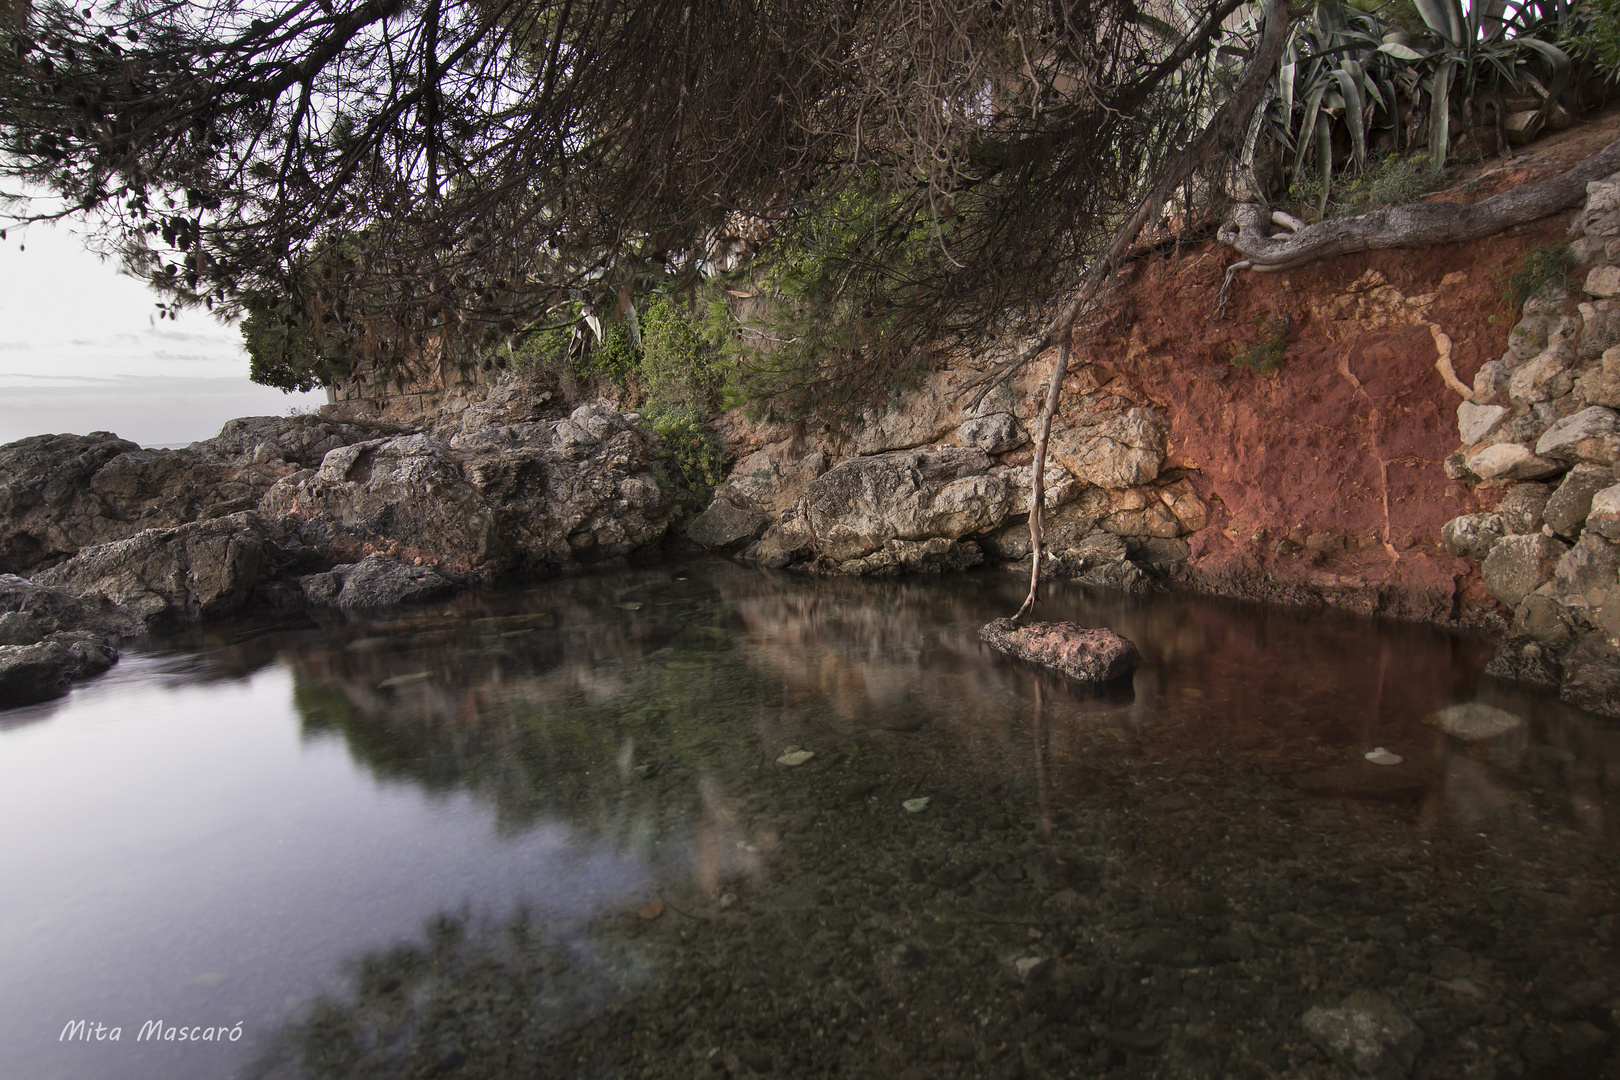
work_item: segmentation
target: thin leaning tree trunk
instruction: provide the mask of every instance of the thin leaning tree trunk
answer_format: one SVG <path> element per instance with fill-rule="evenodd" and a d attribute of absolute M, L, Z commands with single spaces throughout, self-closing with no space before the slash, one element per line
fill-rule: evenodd
<path fill-rule="evenodd" d="M 1029 516 L 1032 546 L 1032 572 L 1029 592 L 1014 621 L 1031 611 L 1038 599 L 1039 572 L 1043 554 L 1042 517 L 1047 444 L 1068 364 L 1070 335 L 1077 318 L 1109 279 L 1151 217 L 1168 201 L 1175 189 L 1188 181 L 1196 169 L 1227 154 L 1238 145 L 1249 119 L 1268 86 L 1270 76 L 1286 46 L 1292 15 L 1284 0 L 1268 0 L 1264 31 L 1253 59 L 1233 95 L 1192 143 L 1168 163 L 1128 219 L 1117 229 L 1103 253 L 1090 266 L 1074 299 L 1036 341 L 1007 363 L 999 365 L 974 380 L 970 386 L 978 388 L 971 407 L 976 408 L 996 382 L 1030 362 L 1055 342 L 1059 344 L 1059 357 L 1050 379 L 1033 462 L 1035 472 Z"/>
<path fill-rule="evenodd" d="M 1049 381 L 1046 401 L 1042 413 L 1034 453 L 1034 471 L 1032 500 L 1029 514 L 1032 560 L 1030 587 L 1024 603 L 1013 618 L 1015 622 L 1030 611 L 1038 600 L 1040 573 L 1043 555 L 1044 475 L 1051 424 L 1058 407 L 1062 384 L 1065 377 L 1069 359 L 1069 344 L 1066 336 L 1060 343 L 1055 368 Z"/>

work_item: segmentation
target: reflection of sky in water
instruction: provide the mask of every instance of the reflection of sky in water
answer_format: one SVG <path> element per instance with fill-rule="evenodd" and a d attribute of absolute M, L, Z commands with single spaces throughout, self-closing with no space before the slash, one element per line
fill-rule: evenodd
<path fill-rule="evenodd" d="M 464 793 L 429 795 L 411 785 L 381 783 L 355 765 L 339 741 L 303 741 L 289 716 L 290 676 L 277 667 L 238 683 L 174 686 L 137 660 L 75 696 L 70 715 L 5 731 L 0 764 L 0 846 L 6 870 L 0 897 L 0 1038 L 14 1075 L 40 1079 L 99 1075 L 91 1064 L 117 1062 L 120 1078 L 217 1075 L 221 1058 L 238 1056 L 215 1047 L 132 1046 L 141 1023 L 153 1019 L 202 1024 L 246 1020 L 243 1048 L 306 1005 L 315 990 L 341 991 L 343 974 L 333 960 L 419 936 L 424 920 L 444 911 L 501 917 L 521 903 L 556 928 L 646 890 L 646 875 L 637 862 L 604 847 L 581 848 L 567 826 L 544 822 L 517 835 L 496 836 L 488 809 Z M 124 1026 L 121 1046 L 57 1044 L 62 1024 L 79 1017 Z"/>

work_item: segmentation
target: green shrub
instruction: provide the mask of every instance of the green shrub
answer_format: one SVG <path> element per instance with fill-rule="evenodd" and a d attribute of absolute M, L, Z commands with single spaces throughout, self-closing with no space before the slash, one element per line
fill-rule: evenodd
<path fill-rule="evenodd" d="M 1515 312 L 1530 298 L 1550 284 L 1569 292 L 1572 288 L 1572 276 L 1575 269 L 1575 259 L 1567 245 L 1551 244 L 1537 247 L 1526 253 L 1516 265 L 1502 274 L 1503 290 L 1501 296 L 1504 305 Z"/>
<path fill-rule="evenodd" d="M 1240 367 L 1261 374 L 1273 374 L 1286 354 L 1287 336 L 1291 326 L 1291 319 L 1286 316 L 1266 323 L 1260 315 L 1253 320 L 1256 325 L 1261 327 L 1262 337 L 1257 341 L 1247 345 L 1234 343 L 1231 350 L 1231 362 L 1234 367 Z"/>
<path fill-rule="evenodd" d="M 695 413 L 682 409 L 668 409 L 652 413 L 649 418 L 660 440 L 661 462 L 670 480 L 692 497 L 692 505 L 699 507 L 706 505 L 713 490 L 724 478 L 723 452 L 718 440 Z"/>

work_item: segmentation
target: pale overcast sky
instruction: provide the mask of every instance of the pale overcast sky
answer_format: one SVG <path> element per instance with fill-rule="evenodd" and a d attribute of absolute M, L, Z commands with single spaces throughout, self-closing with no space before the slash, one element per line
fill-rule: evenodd
<path fill-rule="evenodd" d="M 12 229 L 0 249 L 0 445 L 33 434 L 106 430 L 146 446 L 183 444 L 212 436 L 228 418 L 251 415 L 285 415 L 290 409 L 311 410 L 325 402 L 324 393 L 288 394 L 251 383 L 239 332 L 201 311 L 184 312 L 178 321 L 156 320 L 155 294 L 85 249 L 82 239 L 67 227 L 32 226 L 25 231 Z"/>

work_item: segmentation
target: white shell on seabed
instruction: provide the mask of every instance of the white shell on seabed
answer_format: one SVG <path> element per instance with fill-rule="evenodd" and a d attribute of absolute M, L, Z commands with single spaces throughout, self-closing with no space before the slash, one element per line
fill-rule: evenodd
<path fill-rule="evenodd" d="M 814 755 L 813 751 L 793 748 L 787 751 L 776 759 L 776 764 L 793 767 L 802 765 L 811 759 Z"/>
<path fill-rule="evenodd" d="M 1382 747 L 1377 747 L 1364 755 L 1365 759 L 1375 764 L 1389 766 L 1398 765 L 1404 763 L 1404 758 Z"/>
<path fill-rule="evenodd" d="M 916 814 L 926 810 L 930 802 L 930 798 L 926 796 L 904 800 L 902 804 L 903 809 L 910 813 Z"/>

